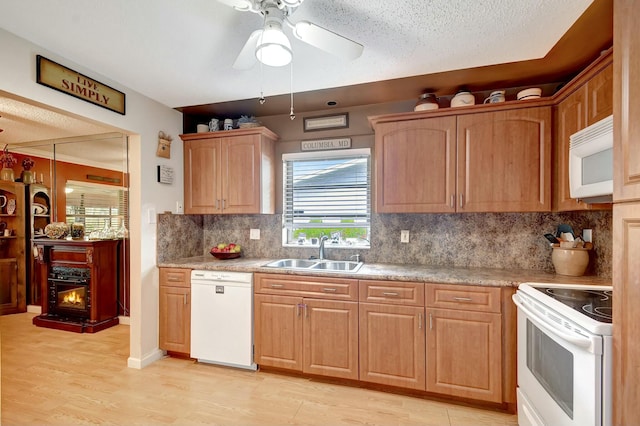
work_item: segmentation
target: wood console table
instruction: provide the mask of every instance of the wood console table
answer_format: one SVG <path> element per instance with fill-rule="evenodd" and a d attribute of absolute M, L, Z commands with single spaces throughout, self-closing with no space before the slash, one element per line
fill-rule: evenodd
<path fill-rule="evenodd" d="M 118 324 L 117 288 L 118 284 L 118 240 L 69 240 L 39 239 L 34 241 L 36 256 L 36 266 L 39 270 L 42 306 L 42 313 L 33 319 L 33 323 L 38 326 L 77 332 L 86 332 L 93 333 Z M 72 294 L 72 303 L 69 303 L 67 294 Z"/>

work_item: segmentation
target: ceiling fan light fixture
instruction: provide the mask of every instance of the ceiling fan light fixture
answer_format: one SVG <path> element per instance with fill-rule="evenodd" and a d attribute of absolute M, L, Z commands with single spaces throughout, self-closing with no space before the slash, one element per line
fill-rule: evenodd
<path fill-rule="evenodd" d="M 284 5 L 290 7 L 297 7 L 301 5 L 303 1 L 304 0 L 281 0 Z"/>
<path fill-rule="evenodd" d="M 264 30 L 256 46 L 256 58 L 265 65 L 277 67 L 286 65 L 290 63 L 292 59 L 292 54 L 290 41 L 282 31 L 281 27 L 274 25 L 268 25 Z"/>

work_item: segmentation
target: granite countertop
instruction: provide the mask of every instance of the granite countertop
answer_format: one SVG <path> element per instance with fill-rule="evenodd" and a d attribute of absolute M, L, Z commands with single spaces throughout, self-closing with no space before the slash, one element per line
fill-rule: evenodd
<path fill-rule="evenodd" d="M 262 258 L 243 258 L 220 260 L 209 255 L 177 259 L 159 263 L 158 267 L 245 272 L 257 272 L 326 277 L 400 281 L 414 281 L 436 283 L 491 286 L 506 287 L 517 287 L 520 283 L 529 282 L 562 283 L 601 285 L 611 285 L 611 279 L 592 276 L 575 277 L 559 275 L 544 271 L 508 269 L 472 268 L 403 264 L 366 263 L 356 272 L 321 272 L 309 270 L 295 270 L 265 267 L 264 265 L 276 259 Z"/>

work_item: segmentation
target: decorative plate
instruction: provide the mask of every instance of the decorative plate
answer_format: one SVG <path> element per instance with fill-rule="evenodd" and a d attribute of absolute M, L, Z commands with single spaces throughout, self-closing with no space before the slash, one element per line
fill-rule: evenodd
<path fill-rule="evenodd" d="M 11 199 L 9 200 L 8 200 L 6 208 L 7 208 L 7 214 L 14 214 L 16 209 L 16 201 L 15 199 Z"/>

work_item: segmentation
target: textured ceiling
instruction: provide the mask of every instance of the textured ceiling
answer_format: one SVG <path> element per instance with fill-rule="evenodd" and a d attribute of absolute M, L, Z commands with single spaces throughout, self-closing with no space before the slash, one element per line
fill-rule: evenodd
<path fill-rule="evenodd" d="M 241 12 L 214 0 L 22 0 L 3 2 L 0 23 L 1 27 L 114 80 L 170 107 L 197 105 L 257 97 L 262 87 L 266 95 L 289 93 L 291 85 L 290 67 L 264 67 L 262 78 L 259 65 L 245 71 L 234 70 L 231 66 L 250 33 L 263 25 L 261 16 L 248 12 Z M 294 54 L 293 67 L 293 92 L 300 92 L 501 63 L 520 61 L 544 56 L 592 2 L 592 0 L 403 0 L 306 0 L 293 14 L 291 21 L 308 20 L 365 45 L 363 55 L 354 61 L 346 62 L 290 37 Z"/>
<path fill-rule="evenodd" d="M 219 111 L 247 111 L 259 115 L 287 112 L 289 90 L 296 92 L 296 111 L 316 110 L 328 100 L 325 95 L 350 101 L 338 105 L 357 105 L 415 98 L 424 88 L 425 77 L 442 90 L 452 91 L 452 86 L 476 81 L 480 85 L 501 76 L 505 84 L 515 82 L 514 77 L 528 75 L 518 64 L 529 64 L 527 72 L 554 78 L 591 61 L 600 48 L 609 48 L 611 29 L 610 0 L 325 0 L 305 0 L 292 16 L 291 21 L 308 20 L 363 44 L 364 54 L 354 61 L 346 62 L 295 39 L 287 29 L 294 51 L 293 69 L 255 66 L 245 71 L 234 70 L 231 66 L 250 33 L 261 26 L 262 18 L 257 14 L 237 11 L 215 0 L 22 0 L 3 2 L 0 12 L 0 27 L 55 53 L 71 68 L 76 63 L 116 82 L 115 88 L 134 90 L 170 107 L 210 115 L 212 104 Z M 109 128 L 41 106 L 29 107 L 30 102 L 6 96 L 0 91 L 0 143 L 36 141 L 110 132 Z M 566 33 L 587 8 L 597 11 L 580 28 L 577 38 Z M 261 91 L 270 99 L 263 110 L 252 110 Z M 371 82 L 392 82 L 388 87 Z"/>

